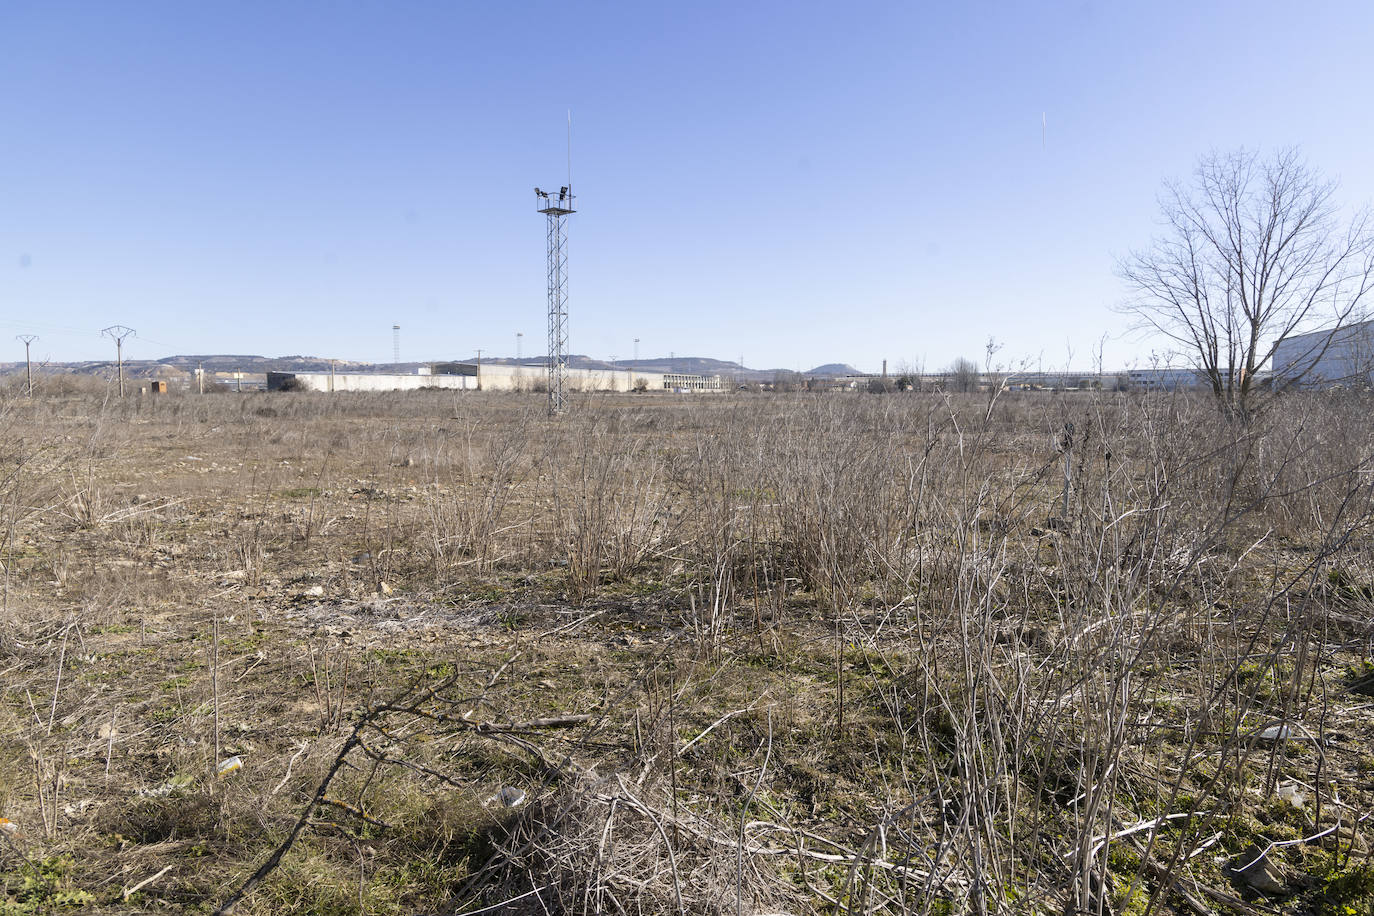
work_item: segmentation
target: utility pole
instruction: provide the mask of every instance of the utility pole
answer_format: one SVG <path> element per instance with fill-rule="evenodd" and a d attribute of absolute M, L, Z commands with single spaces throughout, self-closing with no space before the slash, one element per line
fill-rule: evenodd
<path fill-rule="evenodd" d="M 335 391 L 335 359 L 331 358 L 330 363 L 329 390 L 331 394 Z"/>
<path fill-rule="evenodd" d="M 119 384 L 119 394 L 121 398 L 125 396 L 125 387 L 122 360 L 122 345 L 125 338 L 136 335 L 136 330 L 120 325 L 104 328 L 101 333 L 115 340 L 117 348 L 118 380 Z"/>
<path fill-rule="evenodd" d="M 478 348 L 476 351 L 476 390 L 482 390 L 481 375 L 481 361 L 482 349 Z"/>
<path fill-rule="evenodd" d="M 31 366 L 30 348 L 31 343 L 39 339 L 38 335 L 26 334 L 17 335 L 16 339 L 24 342 L 26 353 L 26 389 L 28 398 L 33 396 L 33 384 Z"/>

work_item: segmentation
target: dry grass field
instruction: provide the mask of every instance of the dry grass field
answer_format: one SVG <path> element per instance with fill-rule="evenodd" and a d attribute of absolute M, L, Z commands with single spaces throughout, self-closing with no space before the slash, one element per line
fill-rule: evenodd
<path fill-rule="evenodd" d="M 1367 400 L 1351 393 L 1288 397 L 1248 426 L 1224 421 L 1205 399 L 1102 394 L 601 396 L 551 420 L 538 397 L 420 392 L 387 395 L 221 394 L 112 399 L 105 390 L 5 395 L 0 410 L 0 913 L 100 912 L 645 914 L 896 913 L 1367 913 L 1374 906 L 1371 610 L 1374 606 L 1374 437 Z"/>

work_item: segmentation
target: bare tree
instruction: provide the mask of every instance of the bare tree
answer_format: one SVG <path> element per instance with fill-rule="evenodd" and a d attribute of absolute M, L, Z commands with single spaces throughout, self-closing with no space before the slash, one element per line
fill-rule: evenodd
<path fill-rule="evenodd" d="M 921 378 L 924 372 L 924 366 L 920 364 L 914 364 L 906 360 L 900 360 L 895 367 L 896 387 L 898 391 L 919 391 L 921 387 Z"/>
<path fill-rule="evenodd" d="M 960 357 L 954 361 L 946 371 L 948 388 L 952 391 L 964 393 L 977 392 L 980 380 L 980 373 L 977 364 L 971 359 Z"/>
<path fill-rule="evenodd" d="M 1135 293 L 1124 309 L 1178 344 L 1228 414 L 1247 417 L 1260 390 L 1255 379 L 1283 340 L 1319 327 L 1325 331 L 1297 366 L 1286 367 L 1286 381 L 1294 383 L 1320 359 L 1334 334 L 1355 319 L 1374 278 L 1374 240 L 1367 210 L 1343 225 L 1334 198 L 1336 186 L 1309 167 L 1293 149 L 1265 159 L 1244 150 L 1202 157 L 1191 183 L 1169 182 L 1159 201 L 1167 232 L 1120 262 L 1119 273 Z"/>

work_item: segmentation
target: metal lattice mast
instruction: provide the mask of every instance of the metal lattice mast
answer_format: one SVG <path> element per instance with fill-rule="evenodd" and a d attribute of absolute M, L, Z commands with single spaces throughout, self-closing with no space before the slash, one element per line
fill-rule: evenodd
<path fill-rule="evenodd" d="M 566 409 L 566 377 L 568 341 L 567 242 L 566 218 L 574 212 L 571 188 L 565 185 L 560 190 L 556 201 L 552 199 L 551 193 L 535 188 L 538 211 L 546 215 L 547 225 L 548 365 L 549 412 L 554 415 Z"/>

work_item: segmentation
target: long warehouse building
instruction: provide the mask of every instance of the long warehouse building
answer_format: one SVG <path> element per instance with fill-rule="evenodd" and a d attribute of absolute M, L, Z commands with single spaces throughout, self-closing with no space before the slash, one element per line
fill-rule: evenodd
<path fill-rule="evenodd" d="M 1374 321 L 1365 321 L 1338 328 L 1291 336 L 1280 342 L 1274 353 L 1272 379 L 1276 387 L 1298 386 L 1319 388 L 1340 386 L 1364 388 L 1374 385 Z"/>
<path fill-rule="evenodd" d="M 547 384 L 547 368 L 542 366 L 462 363 L 447 363 L 439 367 L 441 371 L 423 371 L 419 374 L 331 373 L 327 372 L 268 372 L 267 390 L 293 390 L 326 392 L 412 390 L 428 388 L 498 391 L 545 391 Z M 567 384 L 572 391 L 644 391 L 717 392 L 725 390 L 720 377 L 623 369 L 584 369 L 568 368 L 566 372 Z"/>

